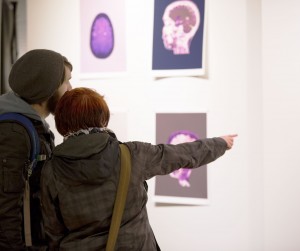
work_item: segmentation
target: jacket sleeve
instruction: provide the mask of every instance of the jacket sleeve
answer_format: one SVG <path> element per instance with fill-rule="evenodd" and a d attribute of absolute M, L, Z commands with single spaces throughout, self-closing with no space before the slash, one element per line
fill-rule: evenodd
<path fill-rule="evenodd" d="M 141 172 L 143 173 L 144 179 L 149 179 L 157 175 L 163 175 L 168 174 L 180 168 L 196 168 L 209 163 L 215 160 L 224 154 L 227 148 L 226 142 L 221 138 L 211 138 L 209 139 L 197 140 L 193 142 L 177 144 L 178 145 L 164 144 L 152 145 L 148 143 L 136 142 L 131 142 L 127 143 L 131 151 L 133 162 L 142 169 Z"/>
<path fill-rule="evenodd" d="M 63 222 L 60 216 L 58 204 L 58 194 L 57 190 L 55 186 L 53 174 L 52 170 L 51 161 L 47 161 L 42 171 L 41 178 L 41 205 L 43 218 L 44 222 L 45 232 L 49 241 L 49 251 L 55 250 L 59 250 L 59 245 L 61 240 L 65 235 L 67 230 L 63 223 Z"/>

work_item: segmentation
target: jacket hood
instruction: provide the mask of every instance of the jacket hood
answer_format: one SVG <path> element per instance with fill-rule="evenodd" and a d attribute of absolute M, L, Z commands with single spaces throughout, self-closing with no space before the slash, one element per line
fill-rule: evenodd
<path fill-rule="evenodd" d="M 14 92 L 11 91 L 7 93 L 0 96 L 0 114 L 1 114 L 9 112 L 14 112 L 23 114 L 28 117 L 39 121 L 42 121 L 47 128 L 49 127 L 45 120 L 41 118 L 37 112 L 33 109 L 31 105 L 30 105 L 14 93 Z"/>
<path fill-rule="evenodd" d="M 53 152 L 52 167 L 57 177 L 64 183 L 69 185 L 90 184 L 101 184 L 108 179 L 119 165 L 119 144 L 117 140 L 105 133 L 93 133 L 95 134 L 82 135 L 71 137 L 55 148 Z"/>

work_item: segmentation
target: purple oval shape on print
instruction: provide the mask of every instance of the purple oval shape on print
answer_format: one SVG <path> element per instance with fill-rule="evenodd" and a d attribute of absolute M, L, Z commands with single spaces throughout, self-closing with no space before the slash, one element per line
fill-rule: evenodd
<path fill-rule="evenodd" d="M 114 35 L 112 23 L 107 15 L 103 13 L 99 13 L 96 17 L 93 22 L 91 29 L 90 40 L 90 44 L 91 50 L 94 56 L 98 58 L 106 58 L 110 55 L 113 50 L 114 44 Z"/>

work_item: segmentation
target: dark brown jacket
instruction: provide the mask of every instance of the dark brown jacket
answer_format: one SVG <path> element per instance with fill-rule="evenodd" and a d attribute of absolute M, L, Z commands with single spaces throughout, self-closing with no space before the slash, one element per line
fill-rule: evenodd
<path fill-rule="evenodd" d="M 24 190 L 26 166 L 30 156 L 30 140 L 25 129 L 20 125 L 14 122 L 1 122 L 0 125 L 0 250 L 3 251 L 7 250 L 12 251 L 25 250 L 25 246 L 23 234 L 23 194 Z M 49 155 L 54 146 L 53 135 L 46 124 L 28 104 L 12 93 L 8 93 L 0 97 L 0 114 L 8 112 L 17 112 L 25 114 L 33 123 L 38 132 L 41 144 L 41 154 Z M 47 243 L 43 232 L 41 211 L 40 208 L 40 173 L 45 161 L 39 161 L 30 179 L 31 197 L 31 214 L 32 234 L 34 246 L 36 246 L 31 248 L 37 250 L 42 250 Z"/>

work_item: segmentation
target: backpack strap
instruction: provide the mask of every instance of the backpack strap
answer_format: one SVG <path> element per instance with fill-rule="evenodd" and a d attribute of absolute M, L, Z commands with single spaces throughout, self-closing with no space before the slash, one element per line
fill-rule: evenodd
<path fill-rule="evenodd" d="M 39 159 L 44 159 L 39 156 L 40 150 L 40 144 L 39 137 L 35 128 L 30 119 L 23 115 L 18 113 L 6 113 L 0 115 L 0 121 L 9 121 L 17 123 L 23 126 L 26 130 L 29 136 L 31 144 L 30 157 L 30 163 L 26 166 L 27 170 L 26 169 L 25 185 L 23 199 L 23 204 L 24 226 L 24 230 L 25 242 L 26 246 L 32 246 L 31 230 L 30 203 L 30 194 L 29 179 Z"/>
<path fill-rule="evenodd" d="M 124 143 L 119 145 L 121 152 L 121 162 L 120 175 L 117 192 L 113 211 L 112 220 L 109 231 L 108 239 L 106 247 L 106 251 L 115 251 L 115 244 L 117 239 L 120 226 L 127 197 L 128 188 L 130 179 L 131 171 L 131 158 L 130 153 L 128 148 Z"/>
<path fill-rule="evenodd" d="M 23 198 L 23 208 L 24 226 L 24 233 L 25 243 L 26 247 L 32 246 L 31 226 L 31 222 L 30 205 L 30 190 L 29 181 L 27 178 L 25 181 L 25 186 Z"/>
<path fill-rule="evenodd" d="M 32 172 L 36 165 L 38 158 L 39 158 L 40 146 L 39 138 L 35 128 L 30 119 L 29 119 L 25 116 L 19 113 L 5 113 L 0 115 L 0 121 L 10 121 L 15 122 L 23 126 L 26 130 L 29 136 L 31 144 L 30 159 L 30 163 L 28 167 L 28 172 L 27 174 L 29 178 L 32 173 Z"/>

